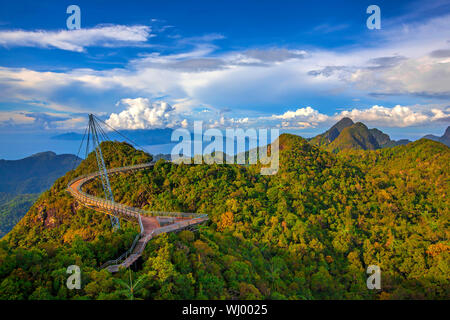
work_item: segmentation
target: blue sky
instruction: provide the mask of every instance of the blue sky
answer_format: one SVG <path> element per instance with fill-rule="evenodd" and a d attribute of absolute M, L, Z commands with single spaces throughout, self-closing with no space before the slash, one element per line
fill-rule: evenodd
<path fill-rule="evenodd" d="M 428 133 L 442 134 L 450 120 L 450 1 L 435 0 L 431 1 L 248 1 L 188 1 L 3 1 L 0 5 L 0 134 L 19 132 L 40 133 L 78 131 L 86 125 L 86 113 L 96 113 L 116 128 L 139 129 L 191 127 L 194 120 L 203 120 L 208 127 L 276 127 L 306 136 L 319 133 L 344 116 L 382 129 L 395 138 L 416 138 Z M 66 30 L 67 8 L 72 3 L 81 8 L 81 30 Z M 369 30 L 366 26 L 367 6 L 377 4 L 381 10 L 381 30 Z"/>

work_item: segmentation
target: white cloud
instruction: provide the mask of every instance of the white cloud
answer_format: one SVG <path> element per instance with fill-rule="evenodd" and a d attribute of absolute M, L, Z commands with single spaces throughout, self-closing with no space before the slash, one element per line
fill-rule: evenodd
<path fill-rule="evenodd" d="M 439 109 L 435 108 L 432 108 L 431 111 L 433 115 L 431 119 L 433 121 L 445 121 L 450 122 L 450 107 L 446 107 L 446 109 L 444 110 Z"/>
<path fill-rule="evenodd" d="M 290 111 L 265 117 L 247 116 L 251 110 L 261 116 L 260 106 L 302 103 L 303 96 L 318 96 L 331 100 L 333 95 L 350 100 L 357 97 L 363 102 L 368 95 L 375 94 L 386 98 L 382 103 L 391 105 L 399 103 L 392 95 L 403 94 L 412 97 L 423 96 L 446 101 L 450 95 L 450 60 L 446 53 L 450 44 L 450 14 L 444 17 L 410 25 L 405 31 L 393 27 L 380 34 L 371 45 L 333 50 L 312 49 L 308 51 L 279 48 L 245 50 L 240 52 L 218 53 L 214 45 L 198 42 L 192 51 L 166 55 L 158 53 L 143 56 L 130 62 L 126 67 L 106 70 L 76 69 L 63 72 L 42 72 L 21 68 L 0 68 L 0 102 L 34 100 L 45 100 L 47 109 L 70 112 L 92 111 L 84 99 L 101 96 L 95 111 L 111 111 L 110 106 L 123 97 L 163 97 L 172 107 L 165 109 L 168 118 L 157 115 L 164 107 L 143 100 L 131 99 L 122 100 L 128 108 L 120 113 L 111 115 L 110 121 L 116 121 L 119 127 L 135 128 L 140 127 L 171 126 L 175 120 L 181 123 L 181 113 L 193 115 L 195 109 L 206 107 L 214 112 L 225 105 L 246 115 L 239 119 L 239 114 L 229 118 L 211 112 L 213 126 L 239 125 L 254 125 L 257 120 L 286 127 L 305 128 L 332 121 L 345 115 L 381 126 L 410 126 L 418 124 L 427 124 L 448 119 L 448 111 L 440 107 L 427 109 L 404 105 L 391 108 L 380 106 L 366 106 L 331 115 L 335 109 L 324 114 L 310 107 L 297 108 Z M 80 52 L 90 45 L 117 45 L 122 42 L 143 43 L 151 36 L 149 27 L 139 26 L 133 27 L 111 26 L 76 31 L 44 32 L 12 32 L 5 41 L 5 31 L 0 32 L 0 45 L 31 45 L 63 48 Z M 79 91 L 86 95 L 80 97 Z"/>
<path fill-rule="evenodd" d="M 253 119 L 246 118 L 246 123 L 264 123 L 269 126 L 278 126 L 291 129 L 302 129 L 315 127 L 322 123 L 330 125 L 338 121 L 344 117 L 348 117 L 357 122 L 362 122 L 370 126 L 389 127 L 406 127 L 433 123 L 438 121 L 443 122 L 450 122 L 450 108 L 443 106 L 404 106 L 398 105 L 391 108 L 375 105 L 369 108 L 357 108 L 342 111 L 331 116 L 324 114 L 310 107 L 303 108 L 299 108 L 293 111 L 288 111 L 278 115 L 275 114 L 269 117 L 260 117 Z"/>
<path fill-rule="evenodd" d="M 343 111 L 334 117 L 335 119 L 344 117 L 348 117 L 355 121 L 363 122 L 367 124 L 380 125 L 387 127 L 404 127 L 416 125 L 431 121 L 432 121 L 432 117 L 421 112 L 413 111 L 411 107 L 398 105 L 392 108 L 383 107 L 382 106 L 375 105 L 367 109 L 353 109 L 350 111 Z"/>
<path fill-rule="evenodd" d="M 443 105 L 426 105 L 404 106 L 398 105 L 391 108 L 375 105 L 369 108 L 354 108 L 329 115 L 321 113 L 317 110 L 309 106 L 287 111 L 281 114 L 275 114 L 268 116 L 227 117 L 225 113 L 218 113 L 198 118 L 191 118 L 189 122 L 185 119 L 181 121 L 182 113 L 164 102 L 150 103 L 149 99 L 138 98 L 136 99 L 125 99 L 120 102 L 128 106 L 126 110 L 117 115 L 113 113 L 107 121 L 112 126 L 116 128 L 131 129 L 174 127 L 181 126 L 185 128 L 195 120 L 203 120 L 208 127 L 213 128 L 242 127 L 280 127 L 286 129 L 299 129 L 314 128 L 320 125 L 326 125 L 330 126 L 344 117 L 348 117 L 357 122 L 362 122 L 371 127 L 405 127 L 421 125 L 430 125 L 437 122 L 450 122 L 450 108 Z"/>
<path fill-rule="evenodd" d="M 311 68 L 310 75 L 319 81 L 353 86 L 362 92 L 384 95 L 404 95 L 441 98 L 447 100 L 450 96 L 450 59 L 444 54 L 450 49 L 448 40 L 450 36 L 450 14 L 416 23 L 414 19 L 410 24 L 392 24 L 377 36 L 368 35 L 368 39 L 372 43 L 366 48 L 360 47 L 344 52 L 323 50 L 314 54 L 312 58 L 320 68 Z"/>
<path fill-rule="evenodd" d="M 298 108 L 297 110 L 293 111 L 288 111 L 280 115 L 274 115 L 271 117 L 278 119 L 290 120 L 294 119 L 296 120 L 303 119 L 311 121 L 322 122 L 327 120 L 328 116 L 321 114 L 316 110 L 308 106 L 309 107 L 303 108 Z"/>
<path fill-rule="evenodd" d="M 188 121 L 182 121 L 180 122 L 174 108 L 167 103 L 162 101 L 159 101 L 151 103 L 149 99 L 145 98 L 137 98 L 135 99 L 122 99 L 117 105 L 125 105 L 127 109 L 117 114 L 113 112 L 106 121 L 107 124 L 117 129 L 148 129 L 180 126 L 186 126 Z"/>
<path fill-rule="evenodd" d="M 262 116 L 257 119 L 249 122 L 255 123 L 259 121 L 264 123 L 269 126 L 273 126 L 282 127 L 286 129 L 303 129 L 311 127 L 316 127 L 320 123 L 325 122 L 329 120 L 329 116 L 321 113 L 317 110 L 309 106 L 301 108 L 292 111 L 290 110 L 285 112 L 281 114 L 274 114 L 268 117 Z"/>
<path fill-rule="evenodd" d="M 0 45 L 9 47 L 18 46 L 48 48 L 57 48 L 63 50 L 81 52 L 85 50 L 85 47 L 94 46 L 115 46 L 127 44 L 131 45 L 146 42 L 152 36 L 150 27 L 139 25 L 135 26 L 113 25 L 109 26 L 99 26 L 92 28 L 84 28 L 77 30 L 71 30 L 49 31 L 42 30 L 34 31 L 14 30 L 0 31 Z"/>
<path fill-rule="evenodd" d="M 450 61 L 445 57 L 430 57 L 428 53 L 443 48 L 441 42 L 436 41 L 425 49 L 416 50 L 417 42 L 389 45 L 384 48 L 356 49 L 342 53 L 333 51 L 317 50 L 309 51 L 280 49 L 258 50 L 249 50 L 238 53 L 213 55 L 214 47 L 207 45 L 196 47 L 193 51 L 169 55 L 153 54 L 131 61 L 128 67 L 97 71 L 90 69 L 76 69 L 66 72 L 40 72 L 27 69 L 0 68 L 0 84 L 4 84 L 8 87 L 0 93 L 1 97 L 27 99 L 32 94 L 34 99 L 47 99 L 55 90 L 67 88 L 75 84 L 96 92 L 120 89 L 127 96 L 167 97 L 167 101 L 177 108 L 190 108 L 202 105 L 232 105 L 238 101 L 240 105 L 276 104 L 288 97 L 298 96 L 300 101 L 302 93 L 321 95 L 352 95 L 349 99 L 354 97 L 355 89 L 359 89 L 359 94 L 403 94 L 422 95 L 441 98 L 450 93 Z M 414 52 L 414 57 L 407 56 Z M 416 57 L 419 52 L 424 55 Z"/>

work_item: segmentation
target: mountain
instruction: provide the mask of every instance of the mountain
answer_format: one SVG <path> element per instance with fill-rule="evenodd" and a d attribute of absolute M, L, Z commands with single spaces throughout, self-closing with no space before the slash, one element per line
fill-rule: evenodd
<path fill-rule="evenodd" d="M 406 144 L 412 142 L 405 139 L 396 141 L 390 139 L 389 135 L 385 134 L 380 130 L 375 128 L 369 129 L 362 122 L 355 123 L 349 118 L 343 118 L 324 133 L 308 140 L 311 144 L 323 147 L 328 151 L 337 152 L 346 149 L 353 149 L 372 150 L 397 146 Z"/>
<path fill-rule="evenodd" d="M 360 122 L 356 123 L 343 129 L 340 133 L 325 149 L 335 152 L 345 149 L 352 149 L 373 150 L 381 148 L 376 139 L 365 125 Z"/>
<path fill-rule="evenodd" d="M 75 155 L 67 154 L 57 155 L 53 152 L 49 151 L 35 154 L 29 157 L 19 160 L 0 160 L 0 185 L 0 192 L 15 194 L 39 193 L 50 187 L 57 178 L 63 175 L 69 170 L 79 163 L 81 159 L 77 158 Z"/>
<path fill-rule="evenodd" d="M 153 168 L 110 176 L 115 201 L 147 210 L 208 213 L 211 221 L 194 232 L 186 231 L 158 236 L 150 241 L 139 261 L 131 268 L 115 274 L 99 269 L 105 261 L 116 258 L 127 250 L 139 230 L 132 222 L 121 221 L 122 230 L 113 233 L 108 216 L 80 205 L 65 191 L 68 181 L 77 176 L 97 170 L 95 157 L 92 153 L 75 169 L 56 181 L 49 191 L 45 192 L 0 244 L 0 299 L 126 299 L 127 295 L 119 281 L 142 278 L 141 287 L 134 292 L 135 298 L 152 299 L 449 299 L 450 255 L 447 233 L 449 198 L 450 149 L 440 143 L 424 139 L 402 146 L 377 150 L 350 150 L 344 153 L 329 153 L 298 136 L 283 134 L 279 137 L 280 151 L 280 168 L 276 175 L 262 176 L 257 165 L 178 165 L 160 160 Z M 102 148 L 107 168 L 145 162 L 152 158 L 124 143 L 103 143 Z M 81 290 L 67 290 L 67 265 L 78 265 L 83 271 L 83 281 Z M 367 269 L 370 264 L 382 267 L 382 290 L 366 290 Z M 102 187 L 95 181 L 85 187 L 86 191 L 97 196 L 102 196 Z M 349 127 L 347 131 L 360 139 L 367 138 Z"/>
<path fill-rule="evenodd" d="M 374 137 L 378 145 L 381 146 L 385 145 L 391 142 L 392 141 L 388 135 L 384 133 L 380 130 L 376 128 L 373 128 L 368 130 L 370 134 Z"/>
<path fill-rule="evenodd" d="M 440 137 L 433 135 L 427 135 L 422 138 L 440 142 L 450 147 L 450 126 L 448 126 L 444 134 Z"/>

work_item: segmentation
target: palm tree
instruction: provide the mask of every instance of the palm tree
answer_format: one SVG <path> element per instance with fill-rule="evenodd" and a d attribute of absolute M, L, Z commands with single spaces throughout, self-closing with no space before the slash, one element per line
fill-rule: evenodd
<path fill-rule="evenodd" d="M 143 289 L 139 287 L 142 285 L 142 281 L 146 278 L 145 274 L 140 276 L 137 280 L 137 281 L 133 283 L 133 282 L 130 269 L 128 269 L 129 271 L 129 284 L 124 281 L 125 280 L 119 279 L 114 279 L 115 281 L 121 285 L 124 289 L 118 291 L 118 293 L 121 293 L 125 295 L 130 299 L 128 300 L 134 300 L 135 294 L 139 289 Z"/>

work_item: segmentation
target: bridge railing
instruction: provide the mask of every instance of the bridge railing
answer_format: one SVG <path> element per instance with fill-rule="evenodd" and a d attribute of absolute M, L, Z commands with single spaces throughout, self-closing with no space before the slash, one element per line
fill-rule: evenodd
<path fill-rule="evenodd" d="M 102 269 L 110 265 L 117 264 L 128 257 L 133 251 L 136 245 L 139 240 L 141 235 L 139 233 L 135 238 L 130 248 L 118 258 L 113 260 L 110 260 L 104 263 L 100 268 Z"/>
<path fill-rule="evenodd" d="M 116 215 L 120 213 L 126 216 L 136 218 L 139 224 L 141 232 L 135 238 L 130 248 L 118 258 L 105 263 L 100 267 L 103 268 L 113 265 L 123 265 L 132 254 L 135 254 L 131 263 L 141 255 L 145 247 L 145 244 L 156 235 L 163 233 L 176 231 L 208 220 L 208 215 L 204 214 L 177 212 L 149 211 L 128 206 L 105 199 L 99 198 L 86 193 L 82 191 L 82 186 L 100 175 L 101 174 L 97 172 L 77 177 L 70 181 L 67 188 L 73 197 L 85 205 L 92 206 L 105 210 L 110 214 Z M 152 230 L 149 234 L 145 235 L 140 214 L 161 217 L 192 218 L 188 220 L 184 220 L 162 227 Z M 145 163 L 137 165 L 117 168 L 108 170 L 108 174 L 112 174 L 122 172 L 141 169 L 153 166 L 155 163 Z M 139 239 L 142 239 L 142 243 L 136 248 Z M 76 189 L 71 186 L 78 182 Z"/>
<path fill-rule="evenodd" d="M 136 165 L 132 165 L 123 167 L 109 169 L 107 170 L 108 174 L 112 174 L 122 172 L 140 169 L 148 167 L 154 166 L 154 163 L 150 162 L 152 163 L 145 163 Z M 68 189 L 74 183 L 82 179 L 86 180 L 83 183 L 83 184 L 99 176 L 100 174 L 99 172 L 96 172 L 92 173 L 79 176 L 71 180 L 68 184 Z"/>
<path fill-rule="evenodd" d="M 101 207 L 108 210 L 114 211 L 139 219 L 139 214 L 154 216 L 163 216 L 184 217 L 188 218 L 195 217 L 205 217 L 208 215 L 204 214 L 177 212 L 173 212 L 157 211 L 145 210 L 128 206 L 108 200 L 92 196 L 82 191 L 81 189 L 83 185 L 99 176 L 98 172 L 78 177 L 69 182 L 68 187 L 69 192 L 77 199 L 88 203 L 92 205 Z M 108 174 L 141 169 L 153 166 L 155 163 L 146 163 L 142 164 L 110 169 L 108 170 Z M 80 181 L 76 190 L 71 187 L 76 181 Z"/>
<path fill-rule="evenodd" d="M 185 221 L 178 222 L 167 226 L 158 228 L 153 230 L 143 238 L 143 245 L 140 246 L 138 251 L 134 252 L 137 258 L 140 256 L 145 248 L 145 244 L 149 241 L 154 237 L 160 234 L 165 233 L 176 231 L 188 227 L 192 225 L 199 224 L 209 219 L 205 217 L 197 218 Z M 137 243 L 136 238 L 135 241 L 130 249 L 118 258 L 107 262 L 102 265 L 101 268 L 107 267 L 111 265 L 123 265 L 128 257 L 130 257 Z"/>
<path fill-rule="evenodd" d="M 90 195 L 83 192 L 73 193 L 72 194 L 76 199 L 89 204 L 103 208 L 107 210 L 113 211 L 139 219 L 139 214 L 150 216 L 159 216 L 163 217 L 164 216 L 183 217 L 187 218 L 196 217 L 206 217 L 207 214 L 172 212 L 158 211 L 145 210 L 128 206 L 108 200 L 95 197 Z"/>

